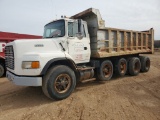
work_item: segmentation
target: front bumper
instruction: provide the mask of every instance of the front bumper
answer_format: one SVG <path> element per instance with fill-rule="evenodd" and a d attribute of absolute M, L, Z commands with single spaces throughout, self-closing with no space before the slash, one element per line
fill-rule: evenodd
<path fill-rule="evenodd" d="M 6 73 L 6 78 L 7 76 L 8 80 L 12 81 L 14 84 L 22 86 L 42 86 L 42 77 L 27 77 L 19 76 L 15 75 L 8 71 Z"/>

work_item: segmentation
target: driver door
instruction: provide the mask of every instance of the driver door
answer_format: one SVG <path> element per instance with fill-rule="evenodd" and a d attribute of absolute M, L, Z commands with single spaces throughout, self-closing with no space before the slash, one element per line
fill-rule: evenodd
<path fill-rule="evenodd" d="M 76 21 L 77 22 L 73 21 L 75 22 L 68 22 L 68 52 L 69 54 L 75 62 L 76 63 L 84 63 L 89 62 L 90 58 L 90 42 L 89 38 L 85 37 L 87 36 L 86 33 L 84 24 L 82 24 L 82 30 L 83 28 L 82 32 L 83 38 L 79 38 L 77 37 L 78 31 L 78 22 Z M 87 33 L 88 35 L 88 30 Z"/>

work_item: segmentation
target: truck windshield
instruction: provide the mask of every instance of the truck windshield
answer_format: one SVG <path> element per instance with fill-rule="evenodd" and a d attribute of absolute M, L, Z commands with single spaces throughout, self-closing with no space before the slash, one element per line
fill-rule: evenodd
<path fill-rule="evenodd" d="M 65 34 L 65 21 L 63 20 L 58 20 L 60 21 L 55 21 L 50 23 L 46 25 L 45 24 L 44 31 L 43 38 L 48 38 L 63 37 Z"/>

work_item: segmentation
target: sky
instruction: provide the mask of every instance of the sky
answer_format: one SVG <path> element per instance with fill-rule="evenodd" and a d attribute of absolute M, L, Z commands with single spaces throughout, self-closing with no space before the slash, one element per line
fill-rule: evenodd
<path fill-rule="evenodd" d="M 120 28 L 123 29 L 143 31 L 144 30 L 149 30 L 150 28 L 154 28 L 155 32 L 155 40 L 160 40 L 160 0 L 0 0 L 0 31 L 9 32 L 10 32 L 39 35 L 43 35 L 44 25 L 49 22 L 55 19 L 59 19 L 62 15 L 71 16 L 82 11 L 92 7 L 93 8 L 99 9 L 103 19 L 105 22 L 106 27 Z"/>

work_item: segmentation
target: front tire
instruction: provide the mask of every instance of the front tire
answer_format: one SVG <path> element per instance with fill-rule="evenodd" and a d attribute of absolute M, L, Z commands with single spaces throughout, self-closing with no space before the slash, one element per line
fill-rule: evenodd
<path fill-rule="evenodd" d="M 44 76 L 42 85 L 42 89 L 45 95 L 50 98 L 52 99 L 56 99 L 59 100 L 67 98 L 73 91 L 75 89 L 76 83 L 76 78 L 74 73 L 73 70 L 68 67 L 64 65 L 59 65 L 55 66 L 50 69 L 49 70 L 45 76 Z"/>
<path fill-rule="evenodd" d="M 0 65 L 0 77 L 2 77 L 4 75 L 5 71 L 5 69 L 3 65 L 1 63 Z"/>

